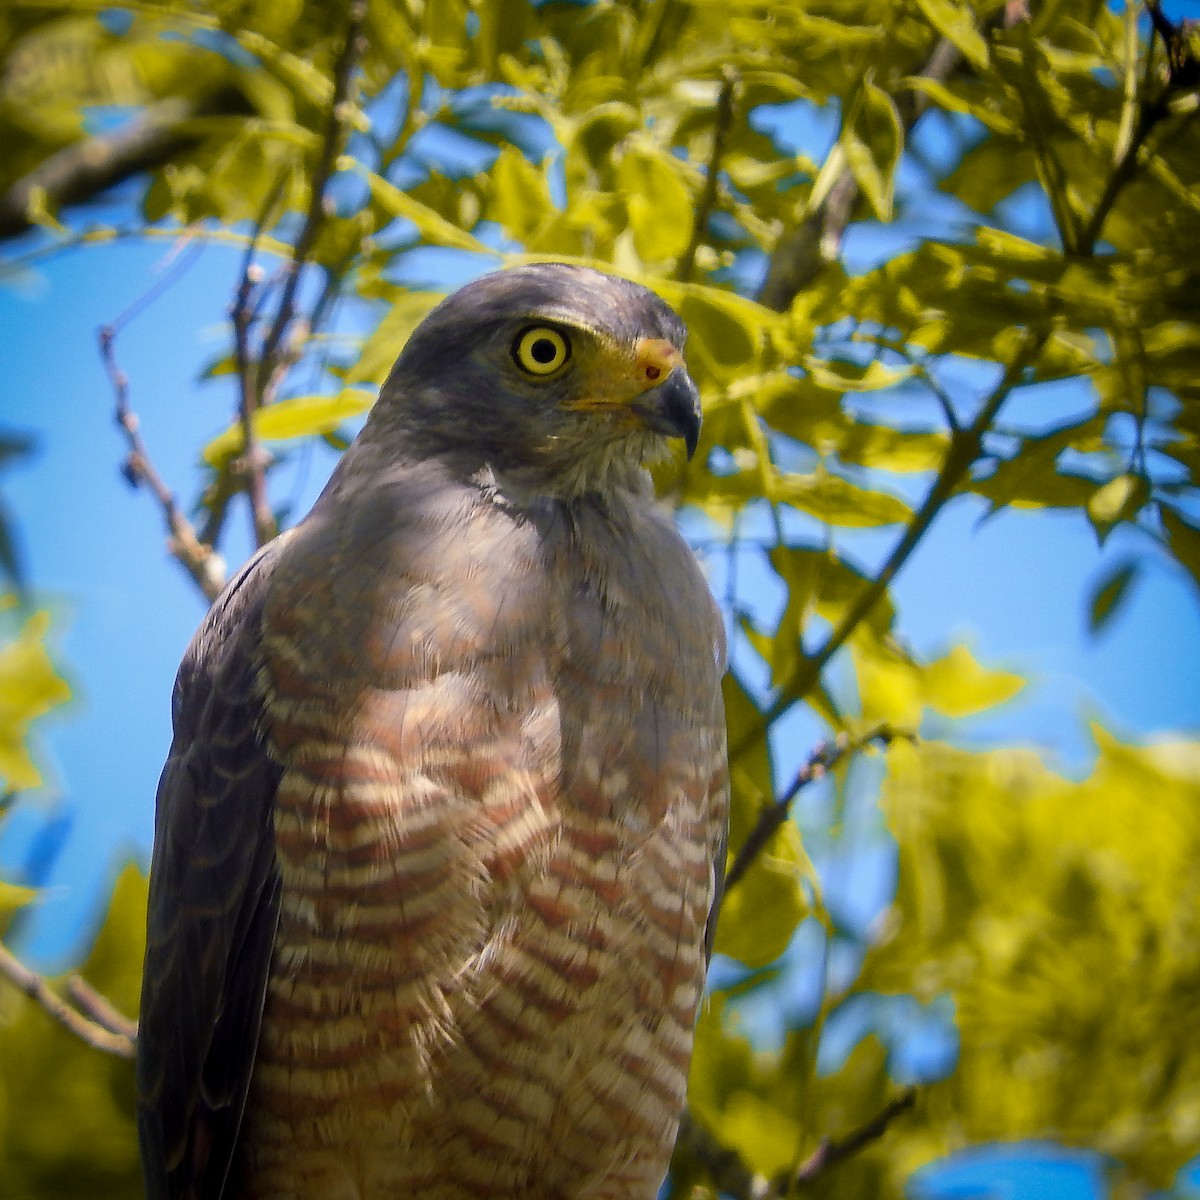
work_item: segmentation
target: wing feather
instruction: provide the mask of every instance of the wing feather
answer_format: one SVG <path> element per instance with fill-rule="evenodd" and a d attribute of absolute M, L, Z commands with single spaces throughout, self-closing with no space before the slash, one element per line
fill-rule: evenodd
<path fill-rule="evenodd" d="M 281 768 L 268 756 L 261 732 L 257 680 L 261 618 L 269 577 L 280 552 L 278 541 L 260 552 L 217 600 L 186 654 L 177 679 L 173 701 L 174 740 L 159 784 L 148 912 L 148 934 L 137 1055 L 138 1122 L 147 1200 L 219 1200 L 225 1190 L 252 1070 L 279 907 L 279 878 L 275 857 L 272 811 Z"/>

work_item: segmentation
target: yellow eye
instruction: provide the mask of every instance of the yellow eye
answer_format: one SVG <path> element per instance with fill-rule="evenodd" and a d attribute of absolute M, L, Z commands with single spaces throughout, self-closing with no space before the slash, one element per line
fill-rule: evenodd
<path fill-rule="evenodd" d="M 547 376 L 559 370 L 567 361 L 570 356 L 570 345 L 565 335 L 558 330 L 547 326 L 532 326 L 521 332 L 514 343 L 512 351 L 514 360 L 521 369 L 534 376 Z"/>

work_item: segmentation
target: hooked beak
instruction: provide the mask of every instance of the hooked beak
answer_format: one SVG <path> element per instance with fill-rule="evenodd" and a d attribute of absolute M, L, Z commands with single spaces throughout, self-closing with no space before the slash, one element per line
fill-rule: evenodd
<path fill-rule="evenodd" d="M 643 392 L 630 404 L 630 408 L 637 414 L 647 428 L 654 432 L 683 439 L 689 461 L 693 456 L 698 444 L 701 427 L 701 409 L 699 392 L 683 365 L 679 362 L 662 383 Z"/>

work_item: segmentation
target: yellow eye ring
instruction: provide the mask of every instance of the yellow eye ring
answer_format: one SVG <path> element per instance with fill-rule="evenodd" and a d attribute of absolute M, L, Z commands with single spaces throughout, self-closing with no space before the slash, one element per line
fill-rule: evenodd
<path fill-rule="evenodd" d="M 570 344 L 565 334 L 552 327 L 539 325 L 527 328 L 519 334 L 513 345 L 512 352 L 513 359 L 522 370 L 534 376 L 549 376 L 563 367 L 570 357 Z"/>

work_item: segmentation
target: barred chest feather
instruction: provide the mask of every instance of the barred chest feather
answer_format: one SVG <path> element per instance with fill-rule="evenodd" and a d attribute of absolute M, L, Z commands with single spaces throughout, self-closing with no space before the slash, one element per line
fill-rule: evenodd
<path fill-rule="evenodd" d="M 481 493 L 466 505 L 458 483 L 408 474 L 327 515 L 320 507 L 293 535 L 273 579 L 263 625 L 262 726 L 271 752 L 285 767 L 273 818 L 284 892 L 240 1168 L 246 1197 L 652 1197 L 664 1172 L 684 1096 L 693 1025 L 705 973 L 704 937 L 725 813 L 724 745 L 719 683 L 724 653 L 719 621 L 691 554 L 663 515 L 614 501 L 515 509 Z"/>

